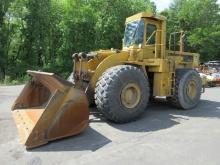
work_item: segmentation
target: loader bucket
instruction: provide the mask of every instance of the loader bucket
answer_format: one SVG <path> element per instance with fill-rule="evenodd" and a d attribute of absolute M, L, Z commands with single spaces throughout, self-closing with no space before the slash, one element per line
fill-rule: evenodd
<path fill-rule="evenodd" d="M 58 139 L 69 136 L 75 135 L 81 133 L 88 125 L 89 112 L 88 111 L 88 103 L 87 98 L 84 91 L 79 90 L 74 88 L 72 84 L 64 80 L 52 73 L 39 72 L 33 71 L 27 71 L 33 78 L 24 88 L 12 107 L 12 113 L 17 125 L 18 130 L 21 142 L 28 148 L 33 148 L 47 143 L 52 140 Z"/>

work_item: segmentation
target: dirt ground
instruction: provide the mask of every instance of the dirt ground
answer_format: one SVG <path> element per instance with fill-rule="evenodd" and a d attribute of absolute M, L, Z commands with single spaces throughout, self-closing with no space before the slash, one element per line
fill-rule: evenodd
<path fill-rule="evenodd" d="M 122 165 L 145 164 L 172 165 L 198 165 L 220 165 L 220 88 L 210 88 L 206 89 L 206 93 L 202 95 L 202 99 L 198 107 L 192 110 L 187 111 L 183 111 L 172 108 L 167 103 L 162 100 L 150 104 L 141 118 L 134 122 L 120 125 L 110 123 L 93 115 L 96 111 L 93 107 L 90 117 L 90 125 L 84 133 L 78 136 L 68 138 L 50 143 L 37 149 L 27 151 L 19 142 L 18 136 L 15 124 L 10 113 L 10 108 L 13 102 L 20 92 L 23 86 L 0 86 L 0 164 L 37 165 L 60 164 L 70 165 L 88 164 L 92 165 L 95 164 L 100 165 L 107 164 Z"/>

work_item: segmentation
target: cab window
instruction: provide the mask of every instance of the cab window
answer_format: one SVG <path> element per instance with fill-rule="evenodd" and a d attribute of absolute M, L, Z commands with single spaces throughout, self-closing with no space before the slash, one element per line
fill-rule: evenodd
<path fill-rule="evenodd" d="M 155 24 L 147 24 L 146 29 L 146 44 L 148 45 L 152 45 L 156 43 L 156 34 L 157 28 Z"/>

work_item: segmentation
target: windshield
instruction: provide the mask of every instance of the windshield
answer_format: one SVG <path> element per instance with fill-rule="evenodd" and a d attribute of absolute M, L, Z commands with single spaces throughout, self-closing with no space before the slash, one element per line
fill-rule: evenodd
<path fill-rule="evenodd" d="M 144 29 L 144 21 L 142 20 L 136 20 L 138 21 L 131 22 L 126 25 L 124 39 L 124 46 L 127 47 L 132 46 L 130 45 L 136 44 L 138 45 L 143 43 Z"/>

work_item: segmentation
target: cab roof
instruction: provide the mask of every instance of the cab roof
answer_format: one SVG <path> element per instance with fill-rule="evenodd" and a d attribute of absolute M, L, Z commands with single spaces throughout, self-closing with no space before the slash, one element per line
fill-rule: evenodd
<path fill-rule="evenodd" d="M 137 20 L 143 18 L 149 18 L 161 21 L 164 21 L 168 19 L 166 17 L 161 15 L 157 15 L 153 13 L 146 12 L 142 12 L 140 13 L 139 13 L 127 18 L 126 21 L 126 23 Z"/>

